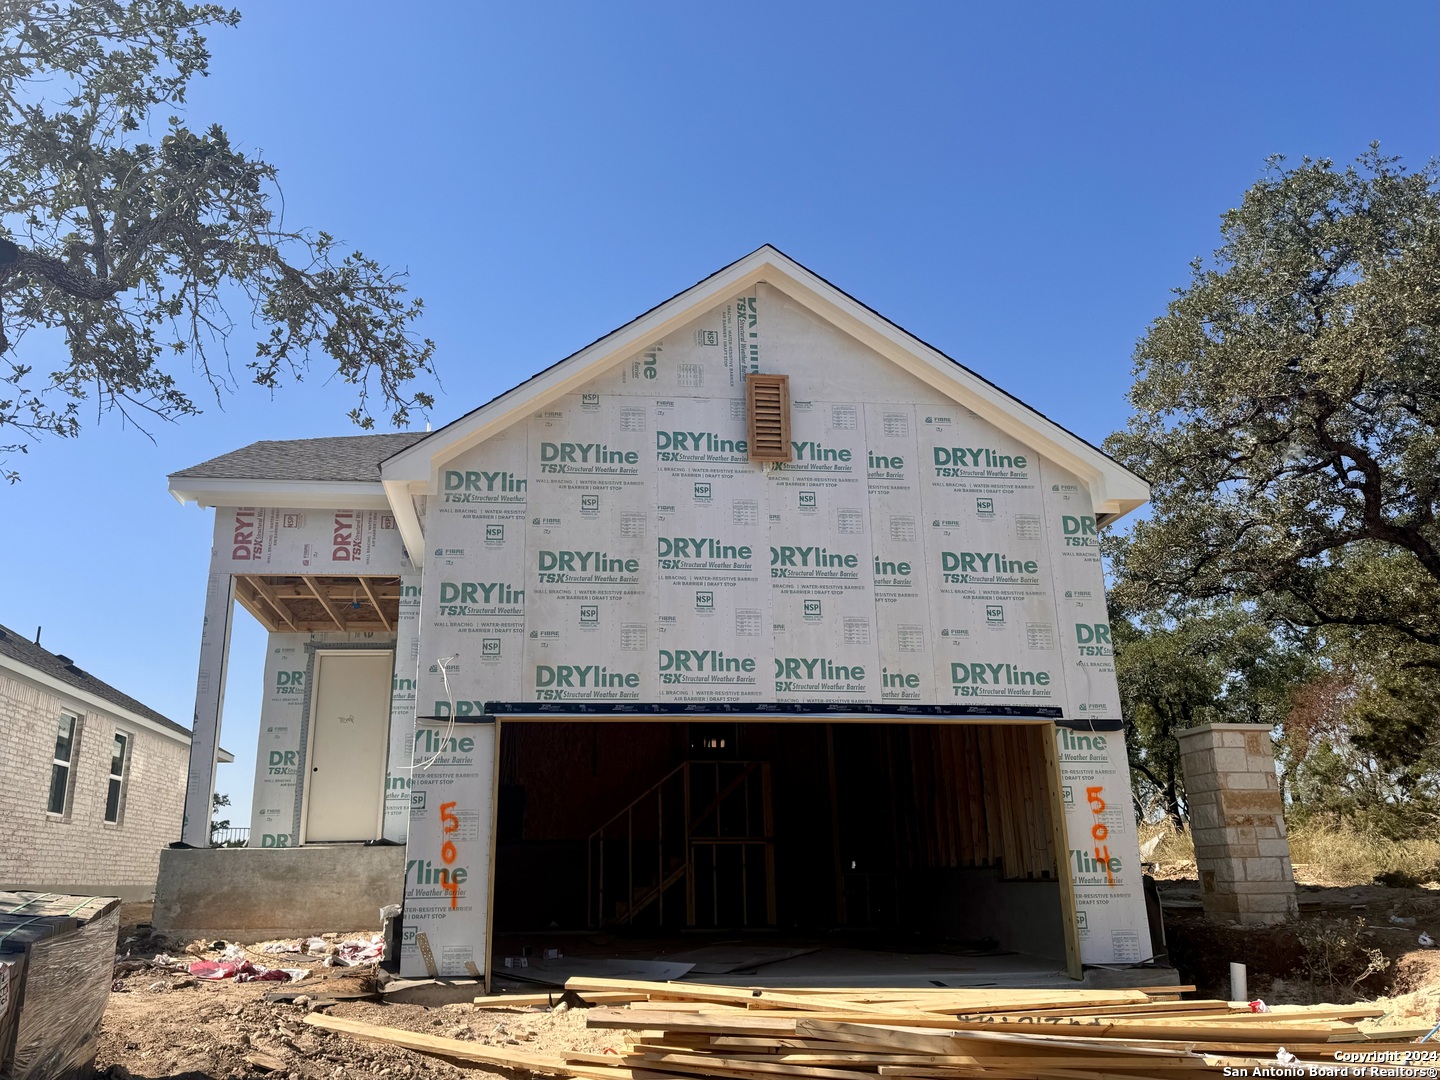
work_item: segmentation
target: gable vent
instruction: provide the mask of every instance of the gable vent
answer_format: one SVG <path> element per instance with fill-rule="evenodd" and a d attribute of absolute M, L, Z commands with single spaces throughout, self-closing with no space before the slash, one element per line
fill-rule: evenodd
<path fill-rule="evenodd" d="M 749 461 L 765 463 L 788 462 L 792 460 L 791 447 L 790 403 L 787 375 L 749 373 L 746 377 L 746 405 L 748 436 Z"/>

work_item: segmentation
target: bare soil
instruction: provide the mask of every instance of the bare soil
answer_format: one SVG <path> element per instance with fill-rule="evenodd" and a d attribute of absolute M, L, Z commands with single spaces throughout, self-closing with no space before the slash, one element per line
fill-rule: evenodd
<path fill-rule="evenodd" d="M 1192 864 L 1162 868 L 1155 874 L 1165 913 L 1165 927 L 1171 962 L 1179 971 L 1182 982 L 1195 984 L 1200 996 L 1229 998 L 1229 965 L 1233 960 L 1247 965 L 1249 997 L 1271 1004 L 1372 1001 L 1388 1013 L 1365 1027 L 1412 1027 L 1440 1022 L 1440 949 L 1420 945 L 1421 933 L 1440 941 L 1440 888 L 1434 883 L 1418 887 L 1391 887 L 1380 885 L 1336 886 L 1302 882 L 1297 885 L 1300 918 L 1275 927 L 1253 927 L 1211 922 L 1202 915 L 1200 889 Z M 1297 877 L 1304 877 L 1304 868 L 1297 866 Z"/>
<path fill-rule="evenodd" d="M 375 967 L 323 967 L 316 956 L 265 953 L 257 942 L 247 952 L 256 965 L 310 968 L 311 975 L 297 983 L 202 981 L 188 975 L 141 968 L 118 975 L 102 1026 L 96 1080 L 235 1080 L 265 1076 L 293 1080 L 340 1078 L 512 1077 L 516 1074 L 361 1041 L 312 1028 L 302 1021 L 318 1000 L 375 990 Z M 1170 955 L 1184 982 L 1196 984 L 1202 996 L 1228 998 L 1228 964 L 1234 959 L 1248 964 L 1250 996 L 1271 1005 L 1372 1000 L 1387 1013 L 1366 1027 L 1413 1028 L 1440 1023 L 1440 949 L 1419 946 L 1421 931 L 1440 941 L 1440 888 L 1299 886 L 1300 919 L 1282 926 L 1254 928 L 1212 923 L 1204 918 L 1192 867 L 1162 868 L 1158 875 Z M 534 1053 L 618 1050 L 628 1032 L 586 1029 L 583 1009 L 438 1007 L 346 1000 L 321 1006 L 331 1015 Z M 171 956 L 216 960 L 222 951 L 209 942 L 169 943 L 153 939 L 143 925 L 149 910 L 140 905 L 122 910 L 121 952 L 144 958 L 170 945 Z M 266 1003 L 265 993 L 303 993 L 310 1001 Z M 1384 966 L 1365 975 L 1372 949 L 1385 959 Z"/>
<path fill-rule="evenodd" d="M 225 1080 L 263 1076 L 301 1080 L 342 1077 L 387 1077 L 508 1076 L 467 1062 L 462 1068 L 434 1056 L 356 1040 L 307 1026 L 303 1018 L 328 998 L 371 992 L 376 987 L 375 966 L 323 967 L 318 956 L 266 953 L 258 942 L 245 951 L 256 966 L 308 968 L 311 974 L 297 982 L 200 980 L 186 974 L 147 968 L 126 972 L 116 979 L 103 1022 L 96 1066 L 96 1080 Z M 438 1007 L 342 1000 L 319 1006 L 331 1015 L 497 1047 L 508 1046 L 539 1054 L 618 1049 L 626 1032 L 586 1029 L 583 1010 L 558 1007 L 479 1009 L 465 1003 Z M 150 957 L 165 945 L 140 928 L 122 929 L 121 953 Z M 177 959 L 218 959 L 222 950 L 207 942 L 194 942 L 169 953 Z M 303 994 L 296 1002 L 265 1002 L 266 993 Z"/>

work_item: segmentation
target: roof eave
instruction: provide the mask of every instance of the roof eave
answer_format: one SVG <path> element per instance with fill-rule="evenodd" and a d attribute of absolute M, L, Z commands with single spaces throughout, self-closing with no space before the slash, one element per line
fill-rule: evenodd
<path fill-rule="evenodd" d="M 424 484 L 431 491 L 440 465 L 601 375 L 696 317 L 697 309 L 729 298 L 765 281 L 915 377 L 1081 478 L 1089 486 L 1097 513 L 1115 519 L 1149 501 L 1149 484 L 1096 448 L 894 324 L 768 244 L 495 399 L 382 462 L 381 475 L 393 492 L 399 484 Z"/>
<path fill-rule="evenodd" d="M 374 481 L 262 480 L 183 476 L 172 474 L 168 479 L 168 490 L 181 505 L 193 502 L 203 508 L 218 506 L 261 506 L 283 508 L 388 509 L 390 505 L 383 485 L 378 478 Z"/>
<path fill-rule="evenodd" d="M 0 653 L 0 669 L 28 680 L 56 695 L 85 706 L 85 710 L 104 713 L 188 746 L 191 740 L 191 733 L 182 729 L 172 728 L 149 717 L 107 700 L 92 692 L 59 679 L 24 662 Z"/>

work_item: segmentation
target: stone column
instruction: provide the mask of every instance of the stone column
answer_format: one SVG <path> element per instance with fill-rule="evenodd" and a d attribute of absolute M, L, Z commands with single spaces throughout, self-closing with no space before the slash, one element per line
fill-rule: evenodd
<path fill-rule="evenodd" d="M 1268 729 L 1256 724 L 1211 723 L 1177 733 L 1204 910 L 1211 918 L 1255 924 L 1281 923 L 1298 912 L 1282 802 Z"/>

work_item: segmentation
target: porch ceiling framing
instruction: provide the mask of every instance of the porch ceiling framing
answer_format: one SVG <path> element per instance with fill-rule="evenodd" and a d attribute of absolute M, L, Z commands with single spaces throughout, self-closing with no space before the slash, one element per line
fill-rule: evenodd
<path fill-rule="evenodd" d="M 370 632 L 393 632 L 398 620 L 400 580 L 397 576 L 259 575 L 236 574 L 234 578 L 236 600 L 269 631 L 279 633 Z"/>

